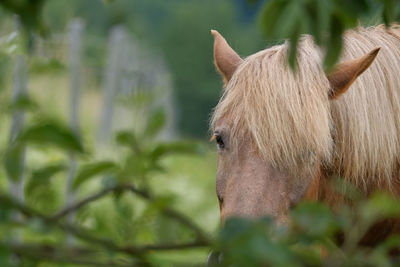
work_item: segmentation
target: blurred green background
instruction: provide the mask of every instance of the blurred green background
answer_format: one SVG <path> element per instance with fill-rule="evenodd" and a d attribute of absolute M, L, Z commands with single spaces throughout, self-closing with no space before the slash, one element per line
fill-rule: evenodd
<path fill-rule="evenodd" d="M 174 96 L 176 100 L 177 129 L 184 136 L 192 136 L 204 138 L 207 134 L 209 115 L 218 100 L 221 93 L 221 81 L 214 69 L 212 51 L 213 40 L 210 34 L 210 29 L 217 29 L 228 38 L 233 47 L 244 57 L 267 46 L 256 24 L 256 15 L 263 1 L 253 4 L 243 0 L 222 0 L 218 1 L 206 0 L 202 1 L 198 0 L 183 1 L 179 0 L 164 1 L 160 0 L 144 0 L 132 1 L 126 0 L 110 1 L 90 0 L 86 1 L 72 0 L 70 1 L 45 1 L 41 18 L 42 28 L 48 37 L 65 32 L 68 24 L 72 18 L 79 17 L 86 23 L 84 39 L 91 44 L 84 53 L 86 66 L 100 69 L 104 64 L 105 58 L 104 54 L 108 36 L 112 27 L 118 25 L 123 25 L 131 36 L 135 38 L 141 46 L 145 46 L 150 54 L 160 55 L 165 61 L 167 69 L 171 73 Z M 1 15 L 2 29 L 6 30 L 5 25 L 10 25 L 9 16 L 3 11 Z M 94 78 L 96 82 L 100 82 L 102 71 L 95 72 L 95 77 L 89 77 L 84 79 Z"/>

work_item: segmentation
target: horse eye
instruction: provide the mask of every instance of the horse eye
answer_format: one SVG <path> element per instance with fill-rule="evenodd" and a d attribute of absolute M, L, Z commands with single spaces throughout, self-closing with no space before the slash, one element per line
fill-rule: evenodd
<path fill-rule="evenodd" d="M 216 141 L 218 148 L 219 149 L 223 149 L 225 146 L 224 142 L 221 136 L 220 135 L 216 135 Z"/>

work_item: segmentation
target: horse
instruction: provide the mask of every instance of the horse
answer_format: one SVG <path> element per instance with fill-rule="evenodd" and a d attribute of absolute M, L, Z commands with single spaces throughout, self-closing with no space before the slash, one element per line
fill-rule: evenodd
<path fill-rule="evenodd" d="M 210 31 L 214 38 L 214 63 L 223 80 L 223 93 L 211 117 L 210 128 L 218 147 L 218 165 L 216 177 L 216 191 L 220 208 L 221 223 L 234 216 L 256 218 L 269 215 L 279 224 L 287 224 L 289 210 L 302 200 L 320 201 L 335 209 L 351 201 L 332 187 L 332 177 L 339 177 L 349 185 L 356 187 L 367 197 L 375 192 L 387 192 L 394 196 L 400 196 L 400 27 L 396 25 L 387 28 L 381 25 L 366 28 L 360 26 L 345 32 L 343 36 L 343 47 L 338 63 L 329 71 L 325 71 L 323 65 L 324 52 L 309 35 L 303 35 L 299 40 L 294 70 L 288 65 L 288 55 L 290 45 L 287 41 L 258 52 L 243 59 L 231 48 L 223 36 L 215 30 Z M 363 240 L 365 245 L 373 245 L 393 232 L 400 232 L 400 221 L 380 224 L 379 231 L 368 232 Z"/>

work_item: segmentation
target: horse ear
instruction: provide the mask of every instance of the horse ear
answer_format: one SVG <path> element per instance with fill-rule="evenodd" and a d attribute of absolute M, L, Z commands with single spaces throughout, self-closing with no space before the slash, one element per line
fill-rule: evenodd
<path fill-rule="evenodd" d="M 243 60 L 240 57 L 229 45 L 222 35 L 214 30 L 210 30 L 214 38 L 214 62 L 217 69 L 223 77 L 225 86 L 228 83 L 236 69 L 240 65 Z"/>
<path fill-rule="evenodd" d="M 330 83 L 331 89 L 329 95 L 330 99 L 335 99 L 347 91 L 350 86 L 356 79 L 360 75 L 369 67 L 379 52 L 380 48 L 378 47 L 373 50 L 362 57 L 336 65 L 332 71 L 327 74 L 327 77 Z"/>

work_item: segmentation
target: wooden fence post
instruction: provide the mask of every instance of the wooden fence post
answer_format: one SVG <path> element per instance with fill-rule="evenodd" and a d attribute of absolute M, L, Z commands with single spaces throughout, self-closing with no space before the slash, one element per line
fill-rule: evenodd
<path fill-rule="evenodd" d="M 18 54 L 16 57 L 15 62 L 11 102 L 14 104 L 27 95 L 27 84 L 26 77 L 27 75 L 26 60 L 24 55 Z M 24 200 L 24 186 L 25 156 L 25 148 L 22 147 L 19 154 L 18 162 L 13 163 L 19 165 L 19 170 L 18 177 L 8 177 L 10 185 L 10 195 L 22 203 Z M 24 110 L 13 109 L 9 141 L 10 147 L 12 147 L 23 128 L 24 122 Z M 19 242 L 22 240 L 22 231 L 16 231 L 13 238 L 14 241 Z M 15 31 L 20 35 L 20 24 L 18 16 L 15 16 Z M 20 213 L 16 212 L 12 214 L 12 215 L 16 221 L 20 221 L 22 218 Z"/>
<path fill-rule="evenodd" d="M 154 87 L 159 90 L 158 93 L 161 97 L 156 98 L 154 105 L 157 106 L 162 107 L 165 113 L 166 117 L 165 125 L 161 130 L 158 137 L 163 140 L 172 140 L 178 137 L 176 130 L 176 116 L 174 96 L 172 88 L 172 83 L 170 75 L 167 70 L 165 63 L 162 59 L 158 59 L 157 64 L 156 72 L 155 83 Z"/>
<path fill-rule="evenodd" d="M 125 33 L 124 29 L 120 26 L 115 26 L 111 31 L 109 39 L 107 64 L 104 76 L 104 81 L 103 88 L 104 92 L 103 101 L 103 107 L 102 114 L 100 118 L 100 125 L 97 138 L 99 145 L 106 144 L 110 142 L 111 133 L 112 129 L 112 124 L 114 105 L 114 98 L 120 84 L 119 78 L 120 76 L 121 63 L 123 56 L 123 51 L 122 47 L 123 41 L 125 37 Z"/>
<path fill-rule="evenodd" d="M 17 55 L 16 58 L 14 72 L 14 78 L 12 96 L 12 103 L 16 103 L 19 99 L 23 97 L 27 94 L 26 79 L 26 64 L 25 59 L 23 55 Z M 24 111 L 18 110 L 13 111 L 11 126 L 9 142 L 11 145 L 15 142 L 23 127 L 24 123 Z M 24 201 L 23 187 L 24 181 L 23 177 L 24 175 L 24 171 L 25 151 L 21 155 L 22 168 L 20 178 L 16 181 L 10 180 L 11 184 L 11 193 L 14 197 L 20 201 Z"/>
<path fill-rule="evenodd" d="M 70 105 L 69 124 L 76 136 L 80 137 L 79 116 L 79 104 L 81 81 L 81 74 L 80 76 L 81 68 L 82 44 L 82 36 L 84 28 L 84 24 L 80 19 L 75 19 L 70 22 L 69 26 L 68 41 L 69 45 L 68 60 L 70 87 Z M 75 199 L 75 193 L 73 189 L 73 184 L 77 168 L 77 163 L 74 155 L 70 153 L 69 160 L 69 169 L 66 188 L 66 205 L 70 205 Z M 71 223 L 74 219 L 74 213 L 70 213 L 67 220 Z M 71 236 L 67 236 L 67 244 L 72 242 Z"/>

